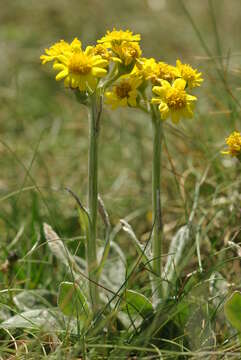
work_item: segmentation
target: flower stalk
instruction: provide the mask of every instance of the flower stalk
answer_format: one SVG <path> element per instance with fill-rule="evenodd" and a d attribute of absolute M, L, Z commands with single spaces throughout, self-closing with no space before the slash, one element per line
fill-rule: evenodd
<path fill-rule="evenodd" d="M 102 108 L 102 100 L 114 110 L 119 107 L 138 108 L 151 116 L 153 129 L 152 197 L 153 230 L 152 237 L 152 251 L 153 257 L 151 282 L 153 293 L 153 301 L 156 306 L 163 300 L 164 288 L 162 281 L 162 258 L 163 232 L 161 206 L 161 148 L 163 132 L 162 127 L 162 122 L 170 118 L 175 125 L 183 118 L 192 118 L 194 114 L 194 109 L 197 98 L 186 91 L 200 86 L 203 81 L 202 73 L 177 59 L 176 66 L 170 65 L 162 61 L 157 61 L 153 58 L 142 57 L 142 51 L 139 44 L 141 36 L 129 30 L 124 31 L 113 28 L 94 45 L 90 45 L 83 49 L 81 41 L 76 37 L 71 43 L 61 40 L 44 50 L 46 51 L 40 56 L 42 64 L 52 63 L 53 69 L 57 72 L 56 81 L 64 81 L 65 87 L 75 91 L 78 101 L 82 104 L 89 106 L 90 124 L 88 174 L 88 199 L 89 215 L 85 210 L 83 224 L 86 235 L 86 258 L 89 281 L 89 292 L 93 313 L 95 315 L 100 308 L 98 280 L 109 251 L 109 244 L 108 240 L 102 257 L 98 265 L 97 254 L 97 217 L 98 195 L 98 143 L 100 119 Z M 227 143 L 229 148 L 224 153 L 241 159 L 241 150 L 240 134 L 235 133 L 231 135 Z M 152 89 L 154 95 L 150 97 L 148 87 Z"/>
<path fill-rule="evenodd" d="M 153 283 L 153 297 L 154 301 L 158 297 L 159 301 L 163 296 L 161 276 L 162 276 L 162 253 L 163 231 L 162 223 L 161 204 L 161 154 L 162 132 L 162 122 L 160 118 L 156 113 L 154 106 L 151 107 L 152 113 L 153 139 L 153 150 L 152 173 L 152 203 L 153 225 L 152 247 L 153 259 L 152 265 L 154 274 Z"/>
<path fill-rule="evenodd" d="M 94 93 L 90 98 L 89 140 L 89 151 L 88 174 L 88 203 L 90 218 L 90 235 L 87 240 L 86 249 L 86 253 L 88 270 L 88 274 L 90 282 L 89 286 L 92 309 L 95 314 L 98 310 L 99 306 L 99 291 L 97 281 L 97 276 L 96 272 L 98 267 L 97 256 L 97 246 L 96 242 L 97 234 L 97 218 L 98 196 L 98 147 L 99 127 L 99 123 L 101 114 L 102 106 L 102 97 Z"/>

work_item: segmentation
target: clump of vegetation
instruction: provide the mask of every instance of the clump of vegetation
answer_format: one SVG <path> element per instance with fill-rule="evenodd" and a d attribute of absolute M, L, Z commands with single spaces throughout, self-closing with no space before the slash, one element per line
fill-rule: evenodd
<path fill-rule="evenodd" d="M 79 174 L 73 166 L 70 173 L 77 173 L 74 184 L 67 184 L 65 177 L 62 185 L 63 203 L 47 199 L 43 187 L 32 174 L 32 167 L 39 150 L 38 144 L 29 165 L 25 165 L 20 156 L 3 140 L 2 145 L 12 156 L 25 173 L 20 189 L 3 195 L 1 201 L 9 204 L 1 218 L 2 224 L 9 226 L 9 239 L 15 234 L 3 250 L 1 269 L 1 297 L 0 328 L 3 358 L 11 357 L 89 359 L 141 358 L 145 359 L 232 358 L 239 356 L 241 321 L 241 295 L 233 281 L 232 269 L 237 268 L 240 255 L 240 247 L 237 241 L 240 231 L 239 192 L 240 180 L 223 179 L 223 167 L 228 166 L 238 173 L 240 169 L 241 149 L 241 132 L 235 131 L 226 139 L 227 149 L 223 151 L 216 146 L 211 158 L 205 143 L 199 141 L 197 132 L 189 126 L 183 127 L 184 120 L 196 117 L 194 127 L 200 127 L 201 120 L 206 121 L 196 101 L 205 97 L 202 86 L 199 98 L 194 93 L 208 76 L 177 58 L 175 65 L 152 57 L 145 57 L 140 45 L 141 35 L 131 31 L 112 28 L 93 45 L 84 46 L 77 37 L 71 43 L 61 40 L 46 49 L 40 58 L 43 65 L 50 63 L 57 73 L 56 82 L 63 81 L 67 91 L 61 99 L 71 119 L 88 117 L 88 125 L 75 139 L 81 146 L 72 154 L 85 170 Z M 116 144 L 106 147 L 121 122 L 121 108 L 127 108 L 131 117 L 122 130 L 125 141 L 120 143 L 120 147 L 132 149 L 129 164 L 136 174 L 126 192 L 126 208 L 132 211 L 119 217 L 117 205 L 121 180 L 117 179 L 110 192 L 112 206 L 106 205 L 105 194 L 109 189 L 115 162 L 117 171 L 123 173 L 129 166 L 112 158 Z M 230 112 L 237 112 L 239 102 L 228 86 L 222 61 L 217 65 L 214 58 L 214 68 L 224 87 Z M 181 5 L 209 57 L 210 52 L 186 7 Z M 145 147 L 141 142 L 150 126 L 152 131 L 149 144 L 149 161 L 145 160 Z M 14 223 L 23 217 L 22 203 L 32 209 L 31 216 L 17 228 Z M 61 137 L 61 146 L 66 147 L 69 135 L 52 129 L 55 143 Z M 178 153 L 185 154 L 187 167 L 181 176 L 178 171 Z M 181 141 L 172 141 L 172 152 L 177 152 L 177 161 L 170 155 L 168 139 L 172 139 L 173 133 L 179 134 Z M 189 159 L 185 141 L 193 142 L 193 156 Z M 210 10 L 218 44 L 219 40 L 211 1 Z M 205 163 L 200 166 L 196 161 L 205 153 Z M 56 165 L 58 155 L 55 150 L 51 165 Z M 25 192 L 31 192 L 30 205 L 24 196 Z M 47 148 L 45 159 L 51 156 L 51 148 Z M 42 213 L 39 199 L 44 205 L 46 213 Z M 40 140 L 45 138 L 45 130 L 41 130 Z M 169 176 L 165 160 L 170 164 Z M 102 115 L 106 108 L 108 119 Z M 111 195 L 117 186 L 116 197 Z M 220 237 L 224 237 L 224 243 L 220 244 Z M 48 168 L 43 161 L 43 171 Z M 52 84 L 52 69 L 49 82 Z M 71 95 L 71 106 L 67 105 Z M 70 216 L 63 216 L 69 211 Z"/>

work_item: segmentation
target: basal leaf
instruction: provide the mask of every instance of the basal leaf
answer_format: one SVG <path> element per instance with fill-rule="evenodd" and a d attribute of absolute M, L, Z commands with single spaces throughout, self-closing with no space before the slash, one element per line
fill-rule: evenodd
<path fill-rule="evenodd" d="M 132 314 L 139 314 L 145 317 L 151 313 L 153 312 L 153 310 L 152 303 L 142 294 L 138 292 L 131 290 L 126 290 L 125 293 L 126 306 L 129 313 Z M 126 309 L 124 305 L 123 310 Z"/>
<path fill-rule="evenodd" d="M 236 290 L 226 302 L 224 306 L 224 310 L 225 314 L 226 317 L 233 327 L 239 331 L 241 331 L 241 292 L 237 291 Z"/>
<path fill-rule="evenodd" d="M 58 305 L 63 314 L 69 316 L 76 316 L 74 317 L 81 316 L 88 317 L 89 311 L 88 303 L 84 294 L 81 290 L 77 284 L 70 282 L 62 282 L 60 285 L 59 289 L 58 298 Z"/>
<path fill-rule="evenodd" d="M 0 328 L 23 328 L 34 329 L 32 328 L 38 329 L 40 328 L 55 329 L 59 328 L 58 321 L 56 317 L 54 315 L 54 311 L 51 311 L 47 309 L 34 309 L 36 310 L 32 310 L 26 311 L 11 317 L 0 324 Z"/>

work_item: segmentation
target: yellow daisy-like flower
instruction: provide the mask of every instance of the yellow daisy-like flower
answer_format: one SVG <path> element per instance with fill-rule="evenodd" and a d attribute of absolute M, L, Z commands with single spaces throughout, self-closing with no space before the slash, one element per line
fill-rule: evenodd
<path fill-rule="evenodd" d="M 66 47 L 61 49 L 61 51 L 56 51 L 56 54 L 52 54 L 52 59 L 43 59 L 43 55 L 41 58 L 43 62 L 54 60 L 53 68 L 59 72 L 56 77 L 57 82 L 64 79 L 64 83 L 66 87 L 74 88 L 79 88 L 80 91 L 84 91 L 91 87 L 93 91 L 96 87 L 99 79 L 107 74 L 107 70 L 104 68 L 108 65 L 108 61 L 104 59 L 99 55 L 94 55 L 92 52 L 93 47 L 89 46 L 83 51 L 81 42 L 77 39 L 74 39 L 74 41 Z M 52 48 L 54 48 L 55 44 Z"/>
<path fill-rule="evenodd" d="M 189 64 L 182 64 L 180 60 L 178 59 L 176 62 L 176 66 L 178 70 L 180 75 L 179 76 L 183 78 L 187 83 L 187 84 L 190 89 L 195 87 L 199 87 L 203 81 L 201 71 L 199 74 L 197 70 L 192 68 Z"/>
<path fill-rule="evenodd" d="M 118 107 L 124 107 L 128 106 L 135 107 L 137 104 L 137 99 L 138 93 L 137 89 L 140 85 L 141 84 L 141 80 L 137 78 L 132 77 L 126 78 L 128 77 L 123 77 L 117 84 L 113 86 L 112 91 L 107 91 L 105 94 L 106 104 L 107 104 L 111 105 L 112 109 L 116 109 Z"/>
<path fill-rule="evenodd" d="M 177 78 L 179 74 L 179 73 L 176 67 L 168 64 L 164 62 L 159 62 L 156 71 L 156 77 L 153 78 L 153 81 L 157 82 L 160 80 L 166 80 L 170 82 L 171 82 Z"/>
<path fill-rule="evenodd" d="M 108 61 L 110 61 L 112 56 L 111 52 L 109 51 L 107 46 L 104 44 L 97 44 L 97 45 L 93 47 L 91 53 L 94 55 L 99 55 L 104 59 Z"/>
<path fill-rule="evenodd" d="M 152 84 L 156 84 L 160 83 L 160 80 L 166 80 L 170 82 L 179 77 L 179 73 L 176 67 L 175 67 L 164 62 L 159 62 L 158 64 L 154 58 L 145 59 L 147 58 L 142 58 L 137 60 L 136 66 L 133 72 L 141 76 L 146 80 L 151 80 Z"/>
<path fill-rule="evenodd" d="M 114 44 L 120 44 L 124 41 L 133 42 L 139 42 L 141 38 L 140 34 L 133 35 L 133 34 L 134 33 L 129 30 L 124 31 L 122 30 L 116 30 L 114 27 L 112 31 L 110 31 L 108 30 L 105 36 L 101 38 L 101 39 L 96 42 L 101 43 L 108 43 L 108 47 L 109 45 L 110 47 Z"/>
<path fill-rule="evenodd" d="M 119 57 L 115 56 L 111 50 L 110 51 L 106 43 L 102 43 L 104 44 L 97 44 L 96 46 L 92 47 L 91 54 L 96 55 L 100 55 L 101 57 L 109 62 L 112 61 L 116 63 L 122 63 L 122 62 Z"/>
<path fill-rule="evenodd" d="M 236 131 L 235 131 L 229 135 L 230 136 L 225 139 L 227 146 L 228 144 L 228 148 L 226 151 L 222 151 L 221 153 L 227 155 L 225 154 L 230 155 L 233 157 L 240 157 L 241 155 L 241 133 Z"/>
<path fill-rule="evenodd" d="M 155 59 L 153 58 L 139 58 L 141 59 L 137 59 L 136 64 L 132 72 L 133 75 L 136 76 L 142 77 L 143 80 L 147 80 L 152 79 L 157 76 L 156 75 L 158 71 L 158 64 L 157 64 Z"/>
<path fill-rule="evenodd" d="M 152 98 L 151 103 L 160 105 L 158 106 L 161 116 L 161 120 L 166 120 L 169 116 L 174 123 L 178 123 L 181 117 L 186 118 L 193 118 L 193 103 L 198 99 L 193 96 L 186 93 L 185 89 L 186 85 L 186 81 L 182 79 L 176 79 L 172 85 L 166 80 L 161 80 L 161 86 L 154 86 L 152 90 L 154 93 L 158 95 L 158 98 Z"/>
<path fill-rule="evenodd" d="M 47 62 L 55 60 L 58 56 L 64 53 L 64 51 L 70 51 L 72 46 L 63 40 L 60 40 L 60 41 L 51 46 L 49 49 L 45 49 L 45 52 L 46 54 L 40 56 L 42 63 L 43 64 L 47 63 Z"/>
<path fill-rule="evenodd" d="M 112 50 L 119 58 L 124 65 L 127 66 L 134 62 L 135 60 L 141 56 L 141 50 L 139 44 L 136 42 L 132 42 L 124 41 L 120 44 L 113 44 L 112 46 Z"/>

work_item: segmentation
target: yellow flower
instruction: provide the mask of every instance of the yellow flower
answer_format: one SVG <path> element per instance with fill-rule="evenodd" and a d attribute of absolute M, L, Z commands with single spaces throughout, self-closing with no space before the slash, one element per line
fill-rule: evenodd
<path fill-rule="evenodd" d="M 92 48 L 91 53 L 94 55 L 99 55 L 104 59 L 108 61 L 110 61 L 112 57 L 112 55 L 110 51 L 109 51 L 107 46 L 104 44 L 98 44 Z"/>
<path fill-rule="evenodd" d="M 170 82 L 174 80 L 178 77 L 179 73 L 176 67 L 168 64 L 164 62 L 159 62 L 156 71 L 156 76 L 153 80 L 156 82 L 158 82 L 160 80 L 166 80 Z"/>
<path fill-rule="evenodd" d="M 94 55 L 100 55 L 101 57 L 109 62 L 112 61 L 116 63 L 122 63 L 122 61 L 119 57 L 115 56 L 111 50 L 110 51 L 106 43 L 102 43 L 104 44 L 97 44 L 96 46 L 92 47 L 91 54 Z"/>
<path fill-rule="evenodd" d="M 59 55 L 63 54 L 64 51 L 70 51 L 72 46 L 63 40 L 60 40 L 60 41 L 51 46 L 49 49 L 45 49 L 46 56 L 45 54 L 40 56 L 42 63 L 43 64 L 47 63 L 47 62 L 55 60 Z"/>
<path fill-rule="evenodd" d="M 128 77 L 123 77 L 117 84 L 113 86 L 112 91 L 108 91 L 105 93 L 106 103 L 107 104 L 111 105 L 112 109 L 116 109 L 118 107 L 124 107 L 128 106 L 135 107 L 137 104 L 136 100 L 137 100 L 138 93 L 137 89 L 141 83 L 141 80 L 137 78 L 132 77 L 126 78 Z"/>
<path fill-rule="evenodd" d="M 158 95 L 158 98 L 152 98 L 151 102 L 154 104 L 158 104 L 162 120 L 166 120 L 170 116 L 174 123 L 178 123 L 181 117 L 188 118 L 193 117 L 193 102 L 197 100 L 197 98 L 193 96 L 186 93 L 185 89 L 186 85 L 186 81 L 182 79 L 176 79 L 172 86 L 167 80 L 161 80 L 161 86 L 154 86 L 152 90 L 154 93 Z"/>
<path fill-rule="evenodd" d="M 113 52 L 116 54 L 124 65 L 127 66 L 134 62 L 135 60 L 141 56 L 141 51 L 140 47 L 138 43 L 134 42 L 123 41 L 121 44 L 113 44 L 112 47 Z"/>
<path fill-rule="evenodd" d="M 93 47 L 89 46 L 83 51 L 81 42 L 77 39 L 74 39 L 72 43 L 62 46 L 57 46 L 58 42 L 49 49 L 53 52 L 49 55 L 49 51 L 46 55 L 52 58 L 50 59 L 41 57 L 44 64 L 47 61 L 54 61 L 53 68 L 59 72 L 56 77 L 57 82 L 64 79 L 64 83 L 66 87 L 75 88 L 79 88 L 80 91 L 84 91 L 90 88 L 94 90 L 98 83 L 98 79 L 106 75 L 108 71 L 104 68 L 108 65 L 108 61 L 104 59 L 99 55 L 93 55 L 92 51 Z"/>
<path fill-rule="evenodd" d="M 175 67 L 164 62 L 159 62 L 158 64 L 154 58 L 142 58 L 137 60 L 136 66 L 133 71 L 133 73 L 143 77 L 146 80 L 151 80 L 152 84 L 156 84 L 160 83 L 160 80 L 166 80 L 170 82 L 179 77 L 179 73 L 176 67 Z"/>
<path fill-rule="evenodd" d="M 240 157 L 241 155 L 241 133 L 236 131 L 233 132 L 233 133 L 229 135 L 230 136 L 225 139 L 227 146 L 228 144 L 228 148 L 226 151 L 222 151 L 221 153 L 230 155 L 233 157 Z"/>
<path fill-rule="evenodd" d="M 132 73 L 134 76 L 138 76 L 143 78 L 143 80 L 147 80 L 151 79 L 151 80 L 155 78 L 158 71 L 158 65 L 155 60 L 154 58 L 139 58 L 141 59 L 137 59 L 137 61 Z"/>
<path fill-rule="evenodd" d="M 113 44 L 120 44 L 124 41 L 132 42 L 136 42 L 140 41 L 141 37 L 140 34 L 133 35 L 133 34 L 131 31 L 127 30 L 126 31 L 120 30 L 116 30 L 114 27 L 112 31 L 110 31 L 108 30 L 105 36 L 98 40 L 98 43 L 108 43 L 108 47 L 112 47 Z"/>
<path fill-rule="evenodd" d="M 198 71 L 197 70 L 192 68 L 190 65 L 186 64 L 182 64 L 180 60 L 178 59 L 176 62 L 176 66 L 178 70 L 180 75 L 179 76 L 183 78 L 187 83 L 187 84 L 190 89 L 196 87 L 200 86 L 203 81 L 202 77 L 201 79 L 202 73 L 198 73 Z"/>

